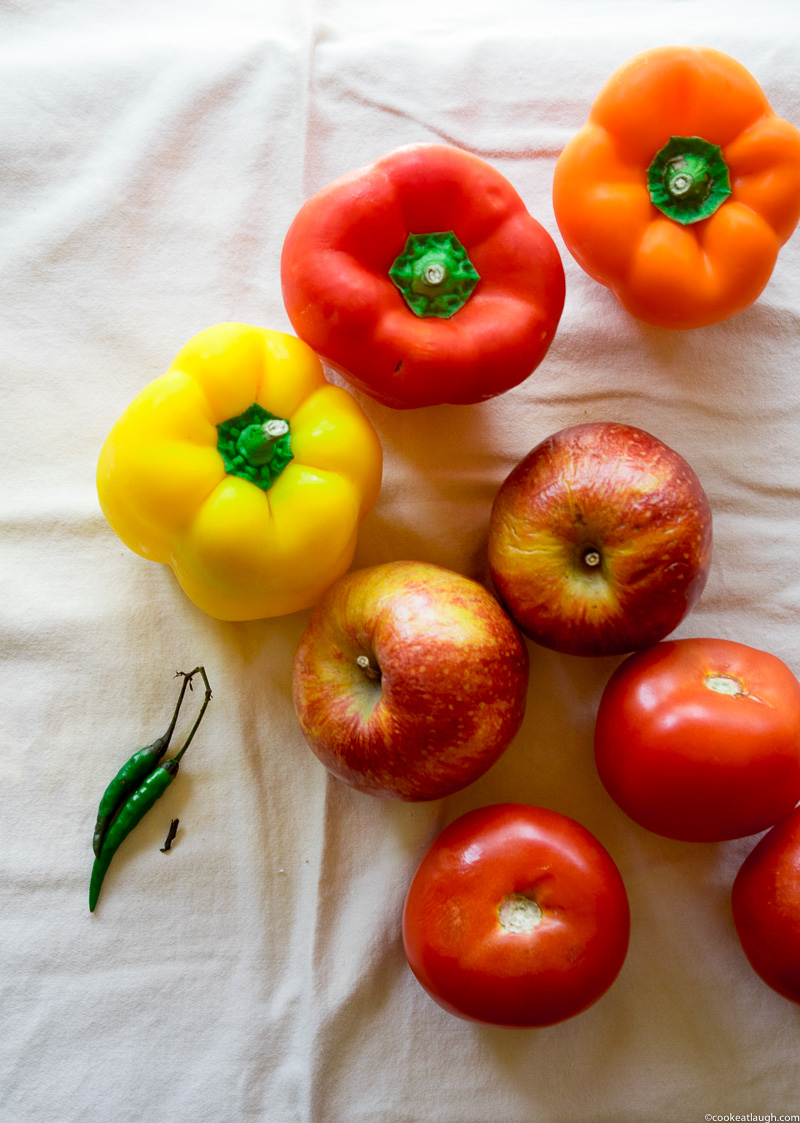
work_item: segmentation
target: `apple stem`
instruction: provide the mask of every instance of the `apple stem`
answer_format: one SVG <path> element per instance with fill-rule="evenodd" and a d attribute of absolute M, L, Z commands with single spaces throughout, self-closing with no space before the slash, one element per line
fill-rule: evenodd
<path fill-rule="evenodd" d="M 585 564 L 590 567 L 595 567 L 601 564 L 601 556 L 598 550 L 592 548 L 586 551 L 583 558 Z"/>
<path fill-rule="evenodd" d="M 379 680 L 381 676 L 379 670 L 375 669 L 371 664 L 368 657 L 364 655 L 359 655 L 356 660 L 357 665 L 361 668 L 367 678 L 375 680 Z"/>

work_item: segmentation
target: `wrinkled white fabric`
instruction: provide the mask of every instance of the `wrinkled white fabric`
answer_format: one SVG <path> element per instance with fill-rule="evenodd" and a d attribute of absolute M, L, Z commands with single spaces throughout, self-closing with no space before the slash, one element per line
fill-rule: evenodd
<path fill-rule="evenodd" d="M 731 1113 L 800 1113 L 799 1010 L 769 990 L 747 966 L 730 921 L 729 886 L 753 839 L 705 847 L 668 841 L 638 829 L 609 801 L 596 776 L 591 747 L 595 707 L 616 660 L 566 658 L 531 646 L 531 681 L 525 725 L 501 761 L 480 781 L 448 801 L 412 806 L 372 800 L 329 778 L 301 738 L 290 697 L 291 658 L 309 613 L 256 623 L 221 624 L 194 608 L 167 568 L 146 562 L 122 546 L 100 514 L 93 480 L 99 449 L 117 415 L 199 329 L 230 319 L 291 331 L 279 290 L 281 240 L 302 201 L 333 178 L 403 143 L 436 139 L 477 152 L 507 176 L 559 244 L 568 281 L 564 316 L 548 357 L 524 385 L 484 405 L 397 412 L 360 397 L 382 438 L 386 457 L 383 493 L 362 527 L 355 565 L 419 558 L 486 580 L 486 533 L 492 497 L 512 466 L 546 435 L 575 421 L 615 419 L 646 428 L 685 455 L 702 480 L 714 508 L 716 547 L 704 598 L 675 634 L 723 636 L 773 651 L 800 673 L 800 375 L 800 234 L 785 245 L 764 297 L 732 322 L 675 334 L 637 323 L 575 265 L 557 234 L 550 193 L 555 160 L 607 76 L 637 50 L 674 41 L 712 45 L 737 57 L 761 83 L 777 112 L 800 125 L 800 10 L 794 2 L 626 1 L 369 4 L 368 0 L 7 1 L 0 5 L 0 472 L 1 649 L 0 708 L 0 1119 L 5 1123 L 240 1123 L 669 1123 Z M 512 1031 L 464 1023 L 435 1007 L 410 974 L 399 937 L 402 902 L 415 867 L 438 830 L 466 809 L 512 799 L 564 811 L 592 830 L 620 865 L 633 908 L 630 953 L 616 985 L 586 1014 L 548 1030 Z M 177 692 L 173 673 L 204 663 L 215 695 L 175 784 L 117 854 L 95 915 L 87 907 L 93 820 L 102 789 L 132 749 L 163 732 Z M 181 821 L 171 853 L 159 853 L 172 817 Z M 180 723 L 185 733 L 201 695 L 192 693 Z"/>

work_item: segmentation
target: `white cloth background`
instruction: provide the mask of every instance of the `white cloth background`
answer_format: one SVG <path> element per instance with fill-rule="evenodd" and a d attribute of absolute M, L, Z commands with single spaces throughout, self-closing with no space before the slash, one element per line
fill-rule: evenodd
<path fill-rule="evenodd" d="M 675 634 L 724 636 L 773 651 L 800 673 L 800 233 L 785 246 L 764 297 L 736 320 L 687 334 L 638 324 L 573 263 L 558 235 L 549 197 L 555 160 L 607 76 L 637 50 L 674 42 L 708 44 L 733 54 L 756 76 L 778 113 L 800 125 L 800 10 L 794 0 L 613 0 L 371 3 L 366 0 L 4 0 L 0 4 L 0 385 L 2 389 L 0 780 L 0 1119 L 5 1123 L 224 1123 L 255 1119 L 276 1123 L 692 1123 L 711 1113 L 800 1113 L 800 1009 L 773 994 L 748 967 L 731 926 L 729 886 L 753 839 L 705 847 L 671 842 L 638 829 L 610 802 L 596 777 L 591 748 L 594 711 L 615 659 L 581 660 L 534 649 L 526 723 L 501 761 L 479 782 L 448 801 L 414 806 L 377 802 L 330 779 L 300 737 L 289 695 L 292 654 L 309 614 L 239 625 L 212 621 L 186 600 L 168 569 L 137 558 L 116 539 L 99 512 L 93 477 L 101 443 L 120 412 L 198 330 L 229 318 L 290 331 L 279 289 L 281 239 L 302 201 L 336 176 L 408 141 L 441 140 L 478 152 L 509 178 L 561 248 L 569 295 L 550 355 L 526 384 L 484 405 L 396 412 L 361 398 L 385 445 L 384 491 L 362 528 L 356 566 L 414 557 L 485 579 L 487 519 L 494 494 L 511 467 L 547 434 L 577 421 L 612 418 L 644 427 L 681 452 L 698 472 L 713 505 L 717 548 L 704 598 Z M 628 886 L 633 922 L 629 959 L 612 991 L 582 1016 L 544 1031 L 514 1031 L 472 1025 L 441 1012 L 410 976 L 399 939 L 402 902 L 415 867 L 437 831 L 466 809 L 512 798 L 573 815 L 610 849 Z M 95 916 L 87 908 L 93 819 L 103 787 L 132 749 L 163 732 L 175 699 L 174 671 L 205 663 L 215 696 L 176 783 L 116 856 Z M 181 821 L 173 852 L 159 854 L 171 817 Z"/>

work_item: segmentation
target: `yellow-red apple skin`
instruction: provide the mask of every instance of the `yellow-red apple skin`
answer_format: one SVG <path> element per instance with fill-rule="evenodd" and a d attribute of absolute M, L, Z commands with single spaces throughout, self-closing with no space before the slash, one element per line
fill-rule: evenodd
<path fill-rule="evenodd" d="M 292 687 L 297 718 L 309 746 L 330 772 L 359 791 L 386 798 L 416 801 L 442 798 L 474 782 L 500 757 L 518 731 L 525 713 L 529 665 L 525 642 L 497 600 L 484 586 L 462 575 L 428 563 L 398 561 L 351 572 L 334 584 L 313 611 L 295 654 Z M 360 655 L 370 660 L 367 672 L 356 663 Z"/>
<path fill-rule="evenodd" d="M 521 630 L 538 644 L 564 653 L 589 656 L 623 654 L 658 642 L 675 629 L 700 596 L 707 579 L 712 553 L 712 515 L 708 499 L 695 472 L 683 457 L 646 431 L 616 422 L 594 422 L 563 429 L 542 441 L 514 468 L 497 492 L 490 517 L 489 567 L 498 596 Z M 587 550 L 596 549 L 603 560 L 592 569 L 583 560 Z"/>

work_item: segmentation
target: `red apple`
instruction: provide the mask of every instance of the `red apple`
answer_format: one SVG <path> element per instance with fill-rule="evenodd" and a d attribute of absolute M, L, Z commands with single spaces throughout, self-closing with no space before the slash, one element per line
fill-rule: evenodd
<path fill-rule="evenodd" d="M 350 572 L 333 585 L 316 606 L 296 651 L 293 674 L 293 699 L 302 731 L 314 753 L 334 775 L 358 790 L 378 796 L 413 801 L 437 799 L 461 789 L 482 775 L 499 757 L 517 733 L 524 715 L 528 675 L 528 652 L 515 626 L 489 591 L 467 577 L 429 563 L 395 562 Z"/>
<path fill-rule="evenodd" d="M 589 656 L 621 654 L 656 643 L 673 631 L 699 597 L 707 579 L 712 547 L 712 518 L 708 500 L 694 471 L 679 454 L 645 431 L 623 424 L 602 421 L 563 429 L 538 444 L 505 480 L 495 499 L 490 520 L 489 561 L 492 578 L 500 599 L 523 632 L 540 645 L 565 653 Z"/>

